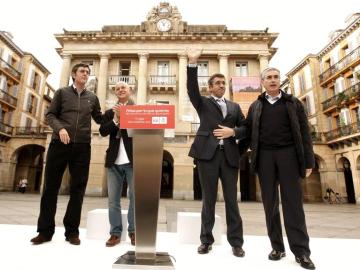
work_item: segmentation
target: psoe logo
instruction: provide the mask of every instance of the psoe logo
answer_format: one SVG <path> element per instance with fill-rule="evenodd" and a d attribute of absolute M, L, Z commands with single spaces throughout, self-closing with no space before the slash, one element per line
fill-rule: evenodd
<path fill-rule="evenodd" d="M 152 124 L 160 124 L 160 117 L 152 117 Z"/>
<path fill-rule="evenodd" d="M 159 117 L 160 119 L 160 124 L 167 124 L 167 117 Z"/>

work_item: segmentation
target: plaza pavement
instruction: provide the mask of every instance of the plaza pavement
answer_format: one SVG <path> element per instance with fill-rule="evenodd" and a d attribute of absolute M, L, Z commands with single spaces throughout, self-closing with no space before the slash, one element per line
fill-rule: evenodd
<path fill-rule="evenodd" d="M 333 238 L 360 239 L 360 205 L 347 204 L 304 203 L 308 230 L 310 237 L 323 238 Z M 36 225 L 39 212 L 40 195 L 36 194 L 0 192 L 0 224 L 29 225 Z M 176 232 L 176 224 L 177 212 L 201 212 L 201 201 L 192 201 L 161 199 L 159 209 L 158 228 L 158 232 Z M 266 236 L 266 228 L 263 208 L 261 202 L 242 202 L 238 204 L 243 221 L 244 235 Z M 87 212 L 93 209 L 102 208 L 107 208 L 107 197 L 90 197 L 86 196 L 84 199 L 80 228 L 86 228 L 86 224 Z M 67 196 L 59 196 L 56 218 L 56 226 L 63 227 L 62 221 L 69 197 Z M 226 231 L 225 212 L 224 202 L 217 202 L 216 207 L 216 213 L 222 217 L 223 227 L 223 234 Z M 126 198 L 122 198 L 122 208 L 127 210 L 128 202 Z"/>

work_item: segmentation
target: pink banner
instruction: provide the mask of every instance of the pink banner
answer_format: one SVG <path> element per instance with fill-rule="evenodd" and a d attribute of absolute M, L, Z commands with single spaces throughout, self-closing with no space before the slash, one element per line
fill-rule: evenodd
<path fill-rule="evenodd" d="M 240 77 L 232 77 L 231 81 L 232 87 L 232 91 L 234 92 L 238 92 L 242 91 L 247 92 L 252 92 L 256 91 L 257 92 L 261 92 L 261 87 L 260 78 L 258 77 L 242 77 L 238 76 Z"/>

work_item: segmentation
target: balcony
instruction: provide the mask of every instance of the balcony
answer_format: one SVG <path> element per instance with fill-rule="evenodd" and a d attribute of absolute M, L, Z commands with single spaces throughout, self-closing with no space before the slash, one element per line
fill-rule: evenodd
<path fill-rule="evenodd" d="M 336 63 L 329 67 L 329 68 L 319 75 L 320 80 L 320 84 L 322 85 L 327 81 L 330 79 L 334 79 L 332 77 L 341 70 L 357 65 L 360 61 L 360 46 L 359 46 L 344 57 Z"/>
<path fill-rule="evenodd" d="M 12 96 L 8 93 L 1 89 L 0 90 L 0 101 L 2 101 L 6 103 L 15 109 L 17 104 L 17 98 Z"/>
<path fill-rule="evenodd" d="M 21 72 L 16 69 L 11 65 L 2 59 L 0 57 L 0 69 L 3 70 L 8 74 L 14 78 L 18 81 L 19 81 L 21 76 Z"/>
<path fill-rule="evenodd" d="M 311 137 L 312 141 L 314 144 L 317 143 L 326 143 L 326 139 L 323 132 L 311 132 Z"/>
<path fill-rule="evenodd" d="M 156 93 L 157 94 L 162 93 L 166 94 L 171 93 L 175 93 L 176 87 L 176 76 L 174 75 L 150 75 L 149 86 L 150 89 L 152 93 Z"/>
<path fill-rule="evenodd" d="M 191 125 L 191 133 L 196 134 L 200 126 L 200 123 L 192 122 Z"/>
<path fill-rule="evenodd" d="M 328 144 L 331 148 L 341 146 L 348 145 L 346 146 L 351 146 L 352 143 L 358 144 L 358 142 L 360 138 L 360 121 L 359 121 L 346 125 L 345 125 L 336 129 L 326 132 L 324 134 Z"/>
<path fill-rule="evenodd" d="M 13 130 L 13 127 L 9 125 L 2 122 L 0 122 L 0 141 L 7 141 L 11 138 Z"/>
<path fill-rule="evenodd" d="M 360 99 L 360 82 L 358 83 L 353 85 L 342 92 L 322 102 L 322 105 L 324 113 L 329 113 L 331 112 L 335 109 L 342 106 L 352 102 L 353 101 L 357 99 Z"/>
<path fill-rule="evenodd" d="M 114 89 L 114 88 L 116 84 L 117 83 L 121 81 L 126 83 L 129 85 L 130 89 L 134 91 L 136 86 L 136 77 L 133 75 L 126 76 L 118 75 L 110 75 L 108 78 L 108 82 L 110 86 Z"/>
<path fill-rule="evenodd" d="M 43 98 L 48 101 L 51 102 L 54 96 L 54 91 L 52 89 L 48 88 L 47 87 L 45 94 L 44 92 Z"/>
<path fill-rule="evenodd" d="M 47 127 L 16 127 L 15 129 L 15 133 L 14 133 L 17 137 L 21 136 L 22 137 L 29 137 L 42 138 L 46 138 L 46 132 Z"/>

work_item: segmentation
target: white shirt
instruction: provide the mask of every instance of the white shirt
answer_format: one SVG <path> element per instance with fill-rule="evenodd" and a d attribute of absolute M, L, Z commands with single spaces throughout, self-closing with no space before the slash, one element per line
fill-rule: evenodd
<path fill-rule="evenodd" d="M 119 165 L 130 163 L 130 160 L 128 158 L 124 144 L 123 139 L 121 136 L 120 141 L 120 145 L 117 157 L 114 163 L 114 164 Z M 118 104 L 122 105 L 127 105 L 128 102 L 127 102 L 123 104 L 119 102 Z M 113 122 L 116 124 L 118 124 L 115 121 Z"/>
<path fill-rule="evenodd" d="M 274 97 L 270 96 L 269 94 L 265 94 L 266 100 L 271 104 L 273 104 L 277 101 L 282 97 L 282 92 L 280 91 L 279 95 L 278 95 Z"/>

